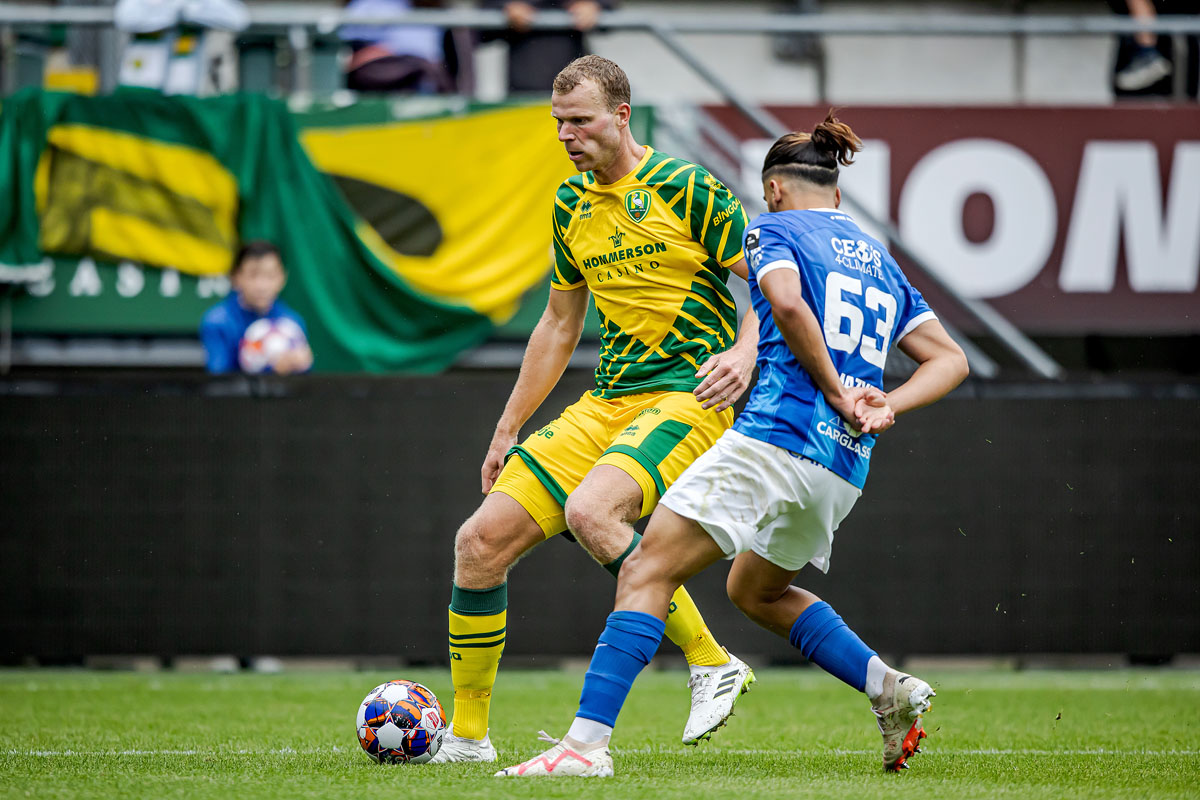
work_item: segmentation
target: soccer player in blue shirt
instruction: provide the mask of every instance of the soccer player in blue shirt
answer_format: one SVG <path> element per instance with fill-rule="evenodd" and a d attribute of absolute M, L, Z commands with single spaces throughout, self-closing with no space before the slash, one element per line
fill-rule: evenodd
<path fill-rule="evenodd" d="M 233 289 L 225 299 L 205 313 L 200 326 L 200 337 L 206 351 L 206 369 L 214 375 L 240 371 L 239 348 L 248 326 L 261 319 L 288 319 L 296 323 L 302 332 L 308 332 L 300 315 L 278 297 L 286 282 L 286 273 L 278 249 L 271 243 L 260 240 L 245 242 L 238 252 L 229 275 Z M 313 364 L 313 355 L 307 343 L 300 342 L 279 354 L 265 370 L 282 375 L 307 371 Z"/>
<path fill-rule="evenodd" d="M 616 602 L 586 674 L 579 710 L 566 736 L 544 754 L 499 772 L 498 776 L 613 775 L 608 739 L 633 681 L 658 648 L 670 595 L 680 585 L 721 558 L 734 558 L 726 584 L 730 598 L 752 620 L 787 639 L 814 663 L 869 697 L 884 740 L 883 769 L 902 769 L 924 736 L 921 717 L 935 692 L 925 681 L 889 668 L 818 596 L 790 584 L 807 562 L 826 572 L 834 533 L 862 492 L 876 435 L 894 424 L 894 416 L 936 401 L 967 376 L 967 360 L 881 243 L 866 235 L 848 215 L 839 211 L 838 164 L 849 165 L 862 142 L 831 114 L 810 133 L 789 133 L 775 142 L 764 161 L 763 186 L 769 211 L 748 225 L 745 236 L 752 301 L 760 321 L 759 377 L 744 412 L 711 449 L 695 461 L 662 498 L 643 539 L 621 569 Z M 884 362 L 893 343 L 919 364 L 911 378 L 885 396 L 881 390 Z M 734 678 L 716 683 L 716 693 L 746 689 Z M 856 395 L 851 421 L 840 416 L 847 394 Z"/>

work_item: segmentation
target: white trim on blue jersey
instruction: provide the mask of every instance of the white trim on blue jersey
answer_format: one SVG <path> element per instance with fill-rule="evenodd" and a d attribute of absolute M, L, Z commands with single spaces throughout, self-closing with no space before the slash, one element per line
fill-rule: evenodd
<path fill-rule="evenodd" d="M 913 317 L 898 335 L 893 338 L 893 344 L 897 343 L 921 324 L 927 321 L 938 320 L 936 315 L 932 310 Z"/>
<path fill-rule="evenodd" d="M 765 275 L 777 269 L 784 268 L 790 269 L 798 274 L 800 271 L 799 267 L 795 262 L 788 260 L 776 260 L 764 266 L 757 271 L 757 276 L 759 280 Z"/>

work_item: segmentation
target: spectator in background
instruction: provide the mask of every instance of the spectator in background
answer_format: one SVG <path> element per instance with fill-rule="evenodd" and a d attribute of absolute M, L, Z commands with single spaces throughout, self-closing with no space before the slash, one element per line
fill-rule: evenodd
<path fill-rule="evenodd" d="M 1113 92 L 1118 97 L 1170 97 L 1182 91 L 1182 98 L 1197 98 L 1200 87 L 1200 36 L 1194 35 L 1175 37 L 1143 31 L 1132 35 L 1120 36 L 1113 71 Z M 1152 25 L 1160 15 L 1180 16 L 1200 14 L 1200 0 L 1107 0 L 1114 12 Z"/>
<path fill-rule="evenodd" d="M 447 64 L 446 47 L 447 33 L 439 27 L 426 25 L 404 25 L 390 26 L 348 25 L 341 28 L 338 35 L 352 46 L 352 54 L 347 70 L 347 88 L 357 91 L 378 92 L 452 93 L 457 89 Z M 402 14 L 414 7 L 442 7 L 439 0 L 351 0 L 346 7 L 347 16 L 365 18 Z"/>
<path fill-rule="evenodd" d="M 482 8 L 503 8 L 509 27 L 501 34 L 484 38 L 501 39 L 509 44 L 508 73 L 508 92 L 549 92 L 555 76 L 567 64 L 585 54 L 584 35 L 595 27 L 602 10 L 611 10 L 615 5 L 615 0 L 482 0 Z M 574 30 L 532 30 L 531 24 L 541 10 L 565 10 L 573 16 Z"/>
<path fill-rule="evenodd" d="M 1132 37 L 1137 48 L 1131 54 L 1127 63 L 1115 74 L 1115 85 L 1119 90 L 1130 92 L 1147 89 L 1172 73 L 1173 69 L 1172 62 L 1158 49 L 1158 35 L 1152 31 L 1140 31 Z M 1125 0 L 1125 5 L 1129 16 L 1136 20 L 1152 23 L 1157 19 L 1157 13 L 1152 0 Z"/>
<path fill-rule="evenodd" d="M 212 375 L 236 372 L 290 374 L 308 371 L 313 363 L 313 355 L 306 338 L 304 320 L 278 297 L 286 282 L 286 274 L 278 249 L 269 242 L 256 240 L 244 243 L 236 256 L 229 275 L 233 289 L 224 300 L 206 312 L 200 325 L 200 336 L 206 351 L 206 368 Z"/>

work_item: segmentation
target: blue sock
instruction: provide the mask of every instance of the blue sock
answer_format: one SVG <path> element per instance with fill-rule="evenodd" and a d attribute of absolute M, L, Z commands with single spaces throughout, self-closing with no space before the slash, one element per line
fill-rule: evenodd
<path fill-rule="evenodd" d="M 613 727 L 634 680 L 656 652 L 664 633 L 665 623 L 652 615 L 634 611 L 615 611 L 609 615 L 605 629 L 601 635 L 586 674 L 577 716 L 596 721 Z"/>
<path fill-rule="evenodd" d="M 828 603 L 819 601 L 806 609 L 792 626 L 789 637 L 791 644 L 800 650 L 805 657 L 839 679 L 860 691 L 864 691 L 869 660 L 877 654 L 865 645 L 862 641 L 844 622 Z"/>

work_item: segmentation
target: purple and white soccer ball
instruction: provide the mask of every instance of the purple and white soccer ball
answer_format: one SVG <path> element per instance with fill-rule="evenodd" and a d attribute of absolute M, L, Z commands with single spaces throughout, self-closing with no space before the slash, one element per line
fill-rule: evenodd
<path fill-rule="evenodd" d="M 442 706 L 431 690 L 413 681 L 400 679 L 389 681 L 372 689 L 360 705 L 355 722 L 359 743 L 368 756 L 381 763 L 403 763 L 420 764 L 430 761 L 440 748 L 447 726 Z"/>
<path fill-rule="evenodd" d="M 299 324 L 287 317 L 259 319 L 248 326 L 239 345 L 238 356 L 240 369 L 245 373 L 256 374 L 268 371 L 277 358 L 284 353 L 307 345 L 307 339 Z"/>

